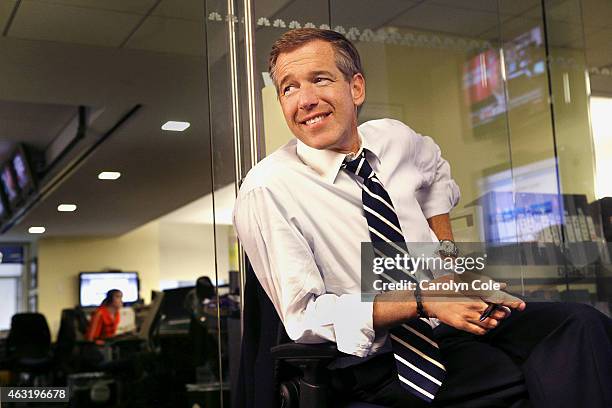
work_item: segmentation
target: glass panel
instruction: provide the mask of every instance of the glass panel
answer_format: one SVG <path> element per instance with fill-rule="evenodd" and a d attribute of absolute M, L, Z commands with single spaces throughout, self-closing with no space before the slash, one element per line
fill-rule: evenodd
<path fill-rule="evenodd" d="M 462 192 L 462 200 L 450 215 L 457 242 L 486 242 L 490 251 L 506 253 L 505 266 L 493 269 L 491 275 L 509 283 L 510 289 L 530 299 L 581 300 L 592 304 L 609 314 L 609 249 L 601 245 L 610 234 L 610 202 L 604 199 L 602 175 L 612 161 L 606 152 L 612 150 L 607 142 L 604 121 L 599 113 L 612 97 L 612 54 L 605 48 L 612 36 L 608 22 L 612 19 L 611 6 L 601 0 L 493 1 L 455 0 L 386 0 L 377 2 L 375 13 L 369 0 L 279 1 L 255 2 L 252 12 L 255 29 L 255 90 L 261 105 L 255 106 L 256 128 L 264 140 L 257 140 L 259 156 L 268 155 L 293 137 L 284 120 L 273 85 L 267 73 L 267 61 L 272 42 L 288 29 L 302 27 L 330 28 L 343 33 L 355 43 L 362 57 L 367 81 L 367 98 L 358 122 L 387 117 L 401 120 L 423 135 L 430 135 L 440 147 Z M 228 11 L 224 2 L 209 0 L 209 28 L 215 20 L 219 27 L 209 30 L 209 47 L 216 48 L 226 59 L 212 62 L 211 70 L 225 87 L 216 97 L 226 144 L 229 134 L 244 126 L 245 106 L 232 99 L 244 92 L 241 62 L 230 57 L 241 53 L 223 50 L 223 44 L 230 48 L 243 41 L 241 29 L 224 23 Z M 249 167 L 244 159 L 244 140 L 236 136 L 233 151 L 238 152 L 233 179 L 240 179 Z M 217 42 L 210 41 L 210 34 L 224 25 L 227 32 L 218 31 Z M 590 98 L 590 88 L 597 91 L 598 99 Z"/>
<path fill-rule="evenodd" d="M 562 299 L 591 304 L 610 316 L 609 304 L 612 299 L 610 288 L 612 280 L 609 255 L 609 243 L 607 248 L 603 229 L 608 227 L 610 220 L 606 217 L 605 192 L 600 190 L 601 176 L 605 174 L 606 146 L 600 132 L 601 104 L 612 91 L 612 87 L 601 69 L 612 63 L 609 42 L 612 38 L 609 26 L 601 17 L 612 15 L 612 5 L 608 2 L 569 0 L 547 0 L 544 4 L 550 75 L 550 88 L 552 100 L 555 147 L 558 159 L 559 177 L 564 216 L 564 237 L 566 261 L 564 267 L 565 287 L 559 289 Z M 594 81 L 593 87 L 589 83 L 589 72 Z M 595 96 L 590 103 L 591 93 Z M 606 37 L 606 43 L 601 42 Z"/>
<path fill-rule="evenodd" d="M 144 328 L 152 315 L 152 293 L 165 289 L 157 335 L 146 330 L 138 335 L 149 354 L 141 361 L 129 354 L 128 361 L 144 368 L 142 375 L 120 384 L 123 391 L 112 405 L 133 406 L 184 406 L 198 391 L 188 392 L 187 385 L 219 379 L 216 328 L 208 330 L 207 315 L 217 315 L 216 277 L 212 200 L 212 187 L 204 23 L 205 7 L 203 0 L 162 0 L 106 1 L 72 0 L 24 1 L 0 1 L 0 25 L 3 33 L 0 43 L 0 135 L 0 166 L 14 161 L 21 142 L 27 155 L 24 166 L 14 168 L 15 183 L 5 182 L 3 195 L 13 185 L 15 200 L 5 201 L 0 216 L 3 241 L 31 242 L 31 258 L 38 258 L 37 279 L 38 311 L 45 315 L 54 338 L 61 341 L 62 312 L 87 301 L 97 307 L 109 286 L 121 284 L 113 278 L 95 286 L 91 298 L 80 297 L 79 272 L 113 270 L 139 272 L 141 302 L 122 309 L 120 330 Z M 212 280 L 206 303 L 194 289 L 197 278 L 205 275 Z M 97 176 L 104 171 L 120 172 L 118 180 L 101 179 Z M 183 129 L 168 130 L 167 121 L 183 122 Z M 31 226 L 45 227 L 43 235 L 28 234 Z M 59 211 L 59 204 L 74 204 L 77 211 Z M 67 376 L 56 379 L 65 384 L 71 380 Z M 96 307 L 85 308 L 87 314 Z"/>
<path fill-rule="evenodd" d="M 502 229 L 510 226 L 515 244 L 507 249 L 516 248 L 515 270 L 520 269 L 524 295 L 529 299 L 559 299 L 555 284 L 558 274 L 558 265 L 561 259 L 558 248 L 562 240 L 562 207 L 559 202 L 558 176 L 549 99 L 549 76 L 547 68 L 545 28 L 542 18 L 542 9 L 539 1 L 514 2 L 503 1 L 499 2 L 501 22 L 500 31 L 503 49 L 509 141 L 512 167 L 498 176 L 498 182 L 505 185 L 505 189 L 512 192 L 511 201 L 494 212 Z"/>
<path fill-rule="evenodd" d="M 231 397 L 230 393 L 237 381 L 240 361 L 241 327 L 241 286 L 244 279 L 236 234 L 232 225 L 232 215 L 236 194 L 240 180 L 251 166 L 250 136 L 247 85 L 245 72 L 246 68 L 244 15 L 243 2 L 208 0 L 206 4 L 206 21 L 210 112 L 210 131 L 212 151 L 213 189 L 215 244 L 219 288 L 215 321 L 219 338 L 218 365 L 220 369 L 218 380 L 222 391 L 219 401 L 210 406 L 230 406 Z"/>

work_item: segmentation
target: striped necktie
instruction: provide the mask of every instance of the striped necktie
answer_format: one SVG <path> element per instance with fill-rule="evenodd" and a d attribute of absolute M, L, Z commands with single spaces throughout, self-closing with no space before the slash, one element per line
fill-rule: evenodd
<path fill-rule="evenodd" d="M 401 385 L 411 393 L 424 400 L 431 402 L 439 389 L 446 373 L 445 368 L 441 361 L 440 351 L 437 344 L 433 339 L 433 331 L 429 324 L 420 319 L 415 318 L 404 324 L 393 328 L 389 332 L 399 380 Z M 374 250 L 375 257 L 391 257 L 398 253 L 409 255 L 400 224 L 389 195 L 365 158 L 365 149 L 352 161 L 345 161 L 341 167 L 362 179 L 362 200 L 364 212 Z M 395 271 L 391 270 L 381 274 L 381 279 L 392 282 L 407 278 L 415 280 L 412 276 L 404 271 Z"/>

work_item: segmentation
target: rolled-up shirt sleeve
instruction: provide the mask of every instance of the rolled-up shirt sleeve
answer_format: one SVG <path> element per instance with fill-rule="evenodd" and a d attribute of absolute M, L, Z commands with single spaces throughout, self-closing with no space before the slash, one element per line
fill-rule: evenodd
<path fill-rule="evenodd" d="M 426 218 L 429 218 L 436 215 L 449 213 L 452 208 L 457 204 L 460 198 L 460 191 L 458 186 L 455 181 L 451 178 L 451 171 L 449 163 L 441 156 L 441 152 L 439 147 L 430 137 L 417 135 L 414 141 L 414 156 L 416 165 L 422 176 L 422 182 L 420 187 L 416 192 L 416 197 Z"/>
<path fill-rule="evenodd" d="M 287 207 L 288 203 L 280 203 L 269 188 L 258 186 L 245 193 L 240 192 L 235 206 L 233 218 L 238 237 L 246 252 L 257 277 L 263 288 L 271 300 L 290 338 L 298 343 L 320 343 L 328 341 L 336 342 L 339 351 L 361 357 L 367 356 L 371 352 L 375 336 L 372 319 L 372 302 L 362 302 L 360 294 L 335 294 L 326 292 L 324 281 L 316 264 L 312 251 L 300 230 L 300 226 L 291 216 L 291 209 Z"/>

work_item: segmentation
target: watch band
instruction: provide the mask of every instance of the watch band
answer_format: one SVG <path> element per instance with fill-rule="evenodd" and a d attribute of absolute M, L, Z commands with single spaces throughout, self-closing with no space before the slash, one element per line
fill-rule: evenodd
<path fill-rule="evenodd" d="M 414 293 L 414 295 L 416 302 L 417 317 L 422 318 L 427 318 L 429 317 L 425 311 L 423 306 L 422 299 L 422 295 L 420 286 L 417 283 Z"/>

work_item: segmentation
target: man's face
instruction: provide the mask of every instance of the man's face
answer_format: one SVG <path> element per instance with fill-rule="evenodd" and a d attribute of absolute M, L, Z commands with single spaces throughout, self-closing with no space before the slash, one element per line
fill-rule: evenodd
<path fill-rule="evenodd" d="M 365 80 L 361 74 L 355 74 L 349 83 L 336 65 L 334 47 L 325 41 L 314 40 L 296 49 L 279 55 L 276 64 L 276 77 L 279 82 L 279 98 L 285 119 L 292 133 L 305 144 L 316 149 L 329 149 L 344 153 L 354 151 L 358 146 L 357 119 L 356 109 L 365 100 Z"/>

